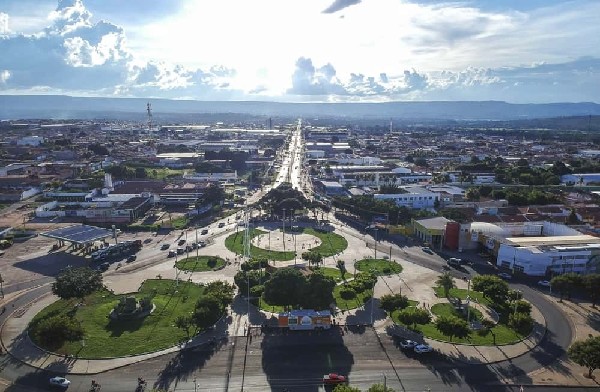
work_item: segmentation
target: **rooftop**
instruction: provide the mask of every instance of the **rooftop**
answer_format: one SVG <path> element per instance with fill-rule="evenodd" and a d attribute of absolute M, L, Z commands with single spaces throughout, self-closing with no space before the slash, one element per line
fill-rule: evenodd
<path fill-rule="evenodd" d="M 531 246 L 537 246 L 550 245 L 554 246 L 565 245 L 600 244 L 600 238 L 589 235 L 585 235 L 564 236 L 542 237 L 510 237 L 505 239 L 509 244 L 522 247 Z"/>

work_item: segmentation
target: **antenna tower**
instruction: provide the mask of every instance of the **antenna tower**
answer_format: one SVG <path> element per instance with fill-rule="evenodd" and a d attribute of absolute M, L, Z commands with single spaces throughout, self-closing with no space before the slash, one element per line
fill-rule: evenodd
<path fill-rule="evenodd" d="M 148 127 L 148 131 L 151 132 L 152 128 L 152 112 L 151 105 L 148 101 L 147 106 L 147 117 Z"/>

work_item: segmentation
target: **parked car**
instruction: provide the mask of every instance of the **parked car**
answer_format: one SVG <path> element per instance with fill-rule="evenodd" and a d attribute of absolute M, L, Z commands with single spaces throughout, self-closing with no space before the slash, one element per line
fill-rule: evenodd
<path fill-rule="evenodd" d="M 175 257 L 177 253 L 173 250 L 170 250 L 168 254 L 168 256 L 169 258 L 174 257 Z"/>
<path fill-rule="evenodd" d="M 550 281 L 546 280 L 541 280 L 536 283 L 540 286 L 546 287 L 550 287 L 551 285 Z"/>
<path fill-rule="evenodd" d="M 429 254 L 433 254 L 433 250 L 431 248 L 427 247 L 422 247 L 422 251 L 427 253 Z"/>
<path fill-rule="evenodd" d="M 178 246 L 180 246 L 184 244 L 185 244 L 186 240 L 184 239 L 182 239 L 178 241 Z"/>
<path fill-rule="evenodd" d="M 98 265 L 97 269 L 100 271 L 107 271 L 109 269 L 110 265 L 110 263 L 108 262 L 104 262 L 99 265 Z"/>
<path fill-rule="evenodd" d="M 418 344 L 417 342 L 410 340 L 401 340 L 399 344 L 402 349 L 414 349 Z"/>
<path fill-rule="evenodd" d="M 503 273 L 499 273 L 496 275 L 502 279 L 506 280 L 510 280 L 512 279 L 512 275 L 508 273 L 502 272 Z"/>
<path fill-rule="evenodd" d="M 166 243 L 164 244 L 162 244 L 160 249 L 163 250 L 167 250 L 170 246 L 170 244 Z"/>
<path fill-rule="evenodd" d="M 65 389 L 68 388 L 71 382 L 67 379 L 63 377 L 56 376 L 49 379 L 49 383 L 50 387 L 56 387 Z"/>
<path fill-rule="evenodd" d="M 199 242 L 198 240 L 198 245 L 199 247 L 203 247 L 206 246 L 206 242 L 201 240 Z"/>
<path fill-rule="evenodd" d="M 346 383 L 348 379 L 344 376 L 335 373 L 331 373 L 323 376 L 323 383 L 328 385 L 335 384 L 339 384 Z"/>
<path fill-rule="evenodd" d="M 177 254 L 180 255 L 184 253 L 185 252 L 184 248 L 178 247 L 177 250 Z"/>
<path fill-rule="evenodd" d="M 218 228 L 221 228 L 225 226 L 225 223 L 221 222 L 218 224 Z"/>
<path fill-rule="evenodd" d="M 204 229 L 201 231 L 201 235 L 205 235 L 208 234 L 208 229 Z"/>
<path fill-rule="evenodd" d="M 137 257 L 135 256 L 137 255 L 130 255 L 129 257 L 128 255 L 126 262 L 129 263 L 135 261 Z"/>
<path fill-rule="evenodd" d="M 426 344 L 419 344 L 414 347 L 414 352 L 419 354 L 424 353 L 428 353 L 433 351 L 433 348 L 430 346 Z"/>

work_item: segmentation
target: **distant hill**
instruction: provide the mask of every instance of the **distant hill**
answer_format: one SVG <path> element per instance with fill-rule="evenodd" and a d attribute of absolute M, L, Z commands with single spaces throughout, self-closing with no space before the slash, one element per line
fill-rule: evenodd
<path fill-rule="evenodd" d="M 499 121 L 537 119 L 560 117 L 600 115 L 600 104 L 590 103 L 512 104 L 496 101 L 470 102 L 466 101 L 450 102 L 398 102 L 376 103 L 287 103 L 252 101 L 226 102 L 179 100 L 128 98 L 97 98 L 43 95 L 0 95 L 0 119 L 30 119 L 37 118 L 66 119 L 99 119 L 141 120 L 145 118 L 146 103 L 151 102 L 155 118 L 171 118 L 178 114 L 194 115 L 207 114 L 230 114 L 254 116 L 276 116 L 282 118 L 290 118 L 301 117 L 309 119 L 322 118 L 357 119 L 445 120 L 462 121 Z"/>

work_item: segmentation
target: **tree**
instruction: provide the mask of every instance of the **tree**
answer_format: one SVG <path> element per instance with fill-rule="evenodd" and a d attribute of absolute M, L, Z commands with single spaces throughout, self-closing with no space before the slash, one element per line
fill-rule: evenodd
<path fill-rule="evenodd" d="M 493 303 L 499 304 L 505 301 L 508 295 L 509 288 L 507 283 L 498 277 L 493 275 L 479 275 L 474 277 L 472 281 L 473 285 L 473 290 L 482 292 L 484 296 L 490 299 Z"/>
<path fill-rule="evenodd" d="M 333 392 L 361 392 L 361 390 L 357 388 L 349 386 L 350 385 L 344 384 L 339 384 L 334 387 Z"/>
<path fill-rule="evenodd" d="M 592 302 L 592 305 L 595 309 L 597 301 L 600 297 L 600 274 L 594 273 L 596 274 L 590 274 L 583 277 L 583 282 L 585 290 Z M 1 284 L 1 276 L 0 278 L 0 286 Z"/>
<path fill-rule="evenodd" d="M 565 276 L 556 276 L 551 279 L 550 284 L 551 289 L 556 292 L 560 293 L 559 301 L 562 301 L 564 295 L 567 291 L 568 285 L 568 281 L 563 277 Z"/>
<path fill-rule="evenodd" d="M 334 301 L 333 290 L 336 284 L 334 279 L 330 276 L 326 276 L 320 272 L 311 273 L 306 279 L 305 290 L 305 295 L 302 296 L 300 303 L 304 308 L 317 309 L 328 309 L 330 305 Z"/>
<path fill-rule="evenodd" d="M 509 326 L 518 332 L 522 335 L 528 334 L 531 330 L 533 326 L 533 318 L 528 314 L 524 313 L 520 313 L 511 313 L 509 316 Z"/>
<path fill-rule="evenodd" d="M 400 310 L 404 309 L 408 306 L 409 302 L 407 297 L 399 293 L 397 294 L 386 294 L 380 297 L 380 308 L 388 312 L 392 312 L 395 310 Z"/>
<path fill-rule="evenodd" d="M 386 386 L 385 386 L 382 384 L 374 384 L 366 391 L 369 392 L 395 392 L 395 390 Z"/>
<path fill-rule="evenodd" d="M 228 306 L 232 303 L 235 291 L 235 287 L 231 284 L 227 282 L 223 281 L 214 281 L 207 284 L 205 290 L 205 295 L 211 295 L 218 299 L 223 309 Z"/>
<path fill-rule="evenodd" d="M 76 341 L 82 339 L 84 335 L 84 331 L 79 321 L 73 317 L 68 317 L 65 315 L 56 315 L 54 316 L 46 317 L 42 319 L 34 325 L 30 327 L 30 332 L 34 340 L 43 346 L 48 348 L 55 349 L 61 347 L 65 341 Z"/>
<path fill-rule="evenodd" d="M 100 272 L 87 267 L 82 267 L 76 268 L 68 267 L 57 276 L 55 281 L 52 286 L 52 292 L 62 299 L 78 298 L 82 301 L 88 295 L 103 288 L 102 277 Z"/>
<path fill-rule="evenodd" d="M 528 302 L 524 300 L 516 300 L 518 301 L 514 301 L 512 305 L 513 309 L 517 309 L 516 310 L 517 313 L 521 313 L 529 315 L 530 314 L 532 309 L 532 305 Z"/>
<path fill-rule="evenodd" d="M 265 283 L 264 297 L 266 302 L 272 305 L 287 306 L 299 304 L 305 292 L 306 280 L 300 271 L 294 268 L 288 268 L 282 268 L 273 273 L 272 277 L 267 281 Z"/>
<path fill-rule="evenodd" d="M 342 280 L 345 280 L 345 275 L 347 271 L 346 267 L 345 266 L 345 261 L 340 259 L 339 258 L 336 262 L 336 265 L 337 267 L 340 271 L 340 273 Z"/>
<path fill-rule="evenodd" d="M 466 321 L 457 317 L 453 316 L 441 316 L 436 319 L 435 324 L 436 328 L 443 334 L 449 337 L 452 342 L 453 337 L 464 338 L 470 334 L 470 330 Z"/>
<path fill-rule="evenodd" d="M 454 279 L 449 273 L 445 273 L 442 275 L 440 275 L 436 281 L 437 286 L 443 288 L 445 297 L 449 297 L 449 291 L 454 287 L 455 287 Z"/>
<path fill-rule="evenodd" d="M 197 332 L 206 329 L 215 324 L 222 314 L 224 309 L 219 299 L 214 296 L 209 294 L 203 296 L 197 301 L 194 312 L 192 316 L 192 320 L 195 326 Z"/>
<path fill-rule="evenodd" d="M 582 286 L 583 282 L 583 280 L 582 276 L 576 273 L 571 272 L 563 275 L 567 282 L 567 298 L 569 299 L 571 298 L 571 294 L 574 288 Z"/>
<path fill-rule="evenodd" d="M 416 324 L 428 324 L 431 320 L 431 315 L 426 309 L 420 308 L 411 307 L 403 310 L 398 314 L 398 318 L 403 324 L 407 325 L 411 325 L 414 329 L 416 326 Z"/>
<path fill-rule="evenodd" d="M 188 338 L 190 337 L 190 329 L 193 323 L 192 317 L 188 316 L 180 315 L 175 320 L 175 326 L 185 331 L 187 339 Z"/>
<path fill-rule="evenodd" d="M 600 336 L 596 336 L 594 337 L 590 337 L 583 341 L 576 341 L 568 348 L 568 355 L 571 360 L 576 363 L 587 368 L 588 372 L 587 377 L 592 378 L 592 372 L 600 367 Z"/>

